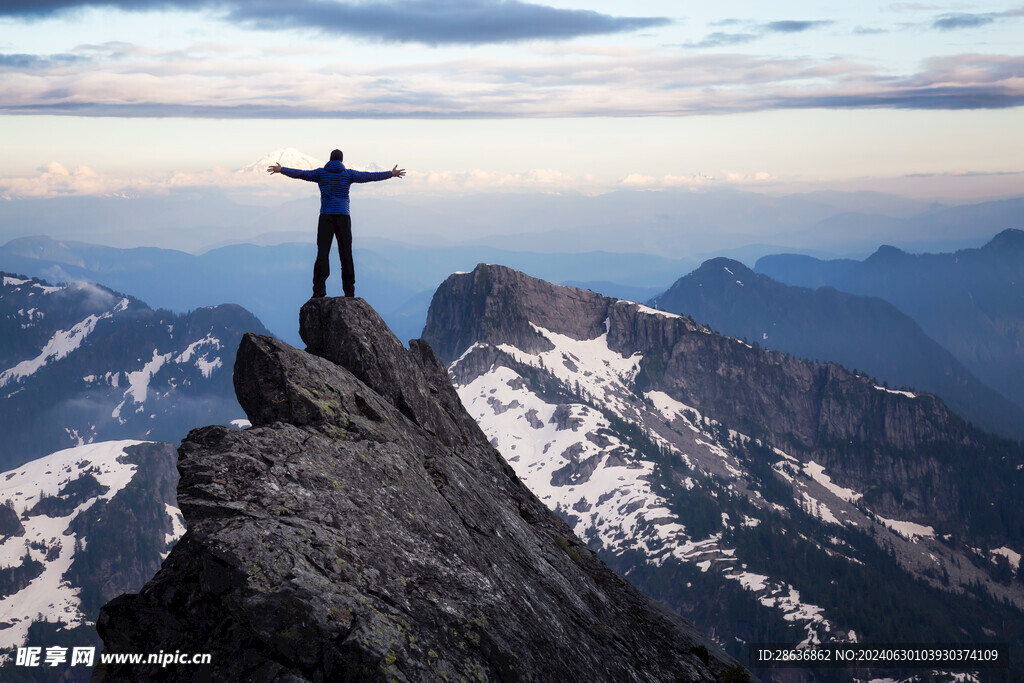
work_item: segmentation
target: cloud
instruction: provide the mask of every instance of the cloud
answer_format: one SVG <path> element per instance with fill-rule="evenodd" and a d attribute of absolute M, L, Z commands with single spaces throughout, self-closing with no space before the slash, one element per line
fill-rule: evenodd
<path fill-rule="evenodd" d="M 903 2 L 905 3 L 892 3 L 886 8 L 891 11 L 901 12 L 904 11 L 916 11 L 935 10 L 939 9 L 939 6 L 931 4 Z"/>
<path fill-rule="evenodd" d="M 943 14 L 936 18 L 932 24 L 933 28 L 946 31 L 975 28 L 991 24 L 1001 20 L 1024 16 L 1024 8 L 1020 8 L 1001 12 L 981 13 L 951 13 Z"/>
<path fill-rule="evenodd" d="M 683 45 L 684 47 L 701 48 L 706 48 L 740 44 L 750 42 L 760 37 L 758 34 L 750 33 L 735 33 L 715 32 L 695 43 L 687 43 Z"/>
<path fill-rule="evenodd" d="M 700 173 L 689 175 L 674 175 L 670 174 L 658 177 L 636 173 L 631 173 L 619 179 L 618 186 L 631 189 L 663 190 L 668 189 L 687 188 L 694 190 L 718 186 L 735 186 L 740 185 L 747 186 L 773 184 L 779 182 L 779 178 L 774 174 L 766 172 L 745 173 L 726 171 L 720 176 L 716 176 Z"/>
<path fill-rule="evenodd" d="M 88 59 L 72 54 L 60 54 L 45 56 L 26 54 L 0 54 L 0 70 L 11 69 L 30 71 L 30 70 L 45 69 L 88 61 Z"/>
<path fill-rule="evenodd" d="M 874 35 L 887 33 L 888 31 L 884 29 L 870 27 L 858 26 L 854 28 L 853 33 L 855 35 Z"/>
<path fill-rule="evenodd" d="M 88 7 L 101 7 L 132 11 L 140 11 L 171 8 L 194 8 L 212 4 L 207 0 L 5 0 L 0 7 L 0 16 L 6 16 L 31 19 L 43 18 L 76 9 Z"/>
<path fill-rule="evenodd" d="M 308 29 L 326 34 L 350 36 L 388 42 L 439 45 L 505 43 L 534 40 L 560 40 L 582 36 L 618 33 L 667 25 L 672 21 L 664 17 L 619 17 L 582 9 L 563 9 L 517 0 L 380 0 L 376 1 L 270 0 L 9 0 L 2 5 L 0 16 L 40 18 L 82 7 L 104 7 L 133 11 L 160 9 L 209 10 L 223 12 L 222 19 L 261 30 Z"/>
<path fill-rule="evenodd" d="M 513 59 L 472 57 L 387 64 L 357 64 L 333 54 L 302 62 L 230 52 L 212 54 L 204 48 L 164 51 L 121 45 L 114 48 L 87 51 L 91 61 L 63 63 L 24 60 L 24 66 L 0 68 L 0 113 L 138 117 L 273 118 L 417 118 L 444 119 L 508 117 L 673 116 L 813 107 L 951 109 L 1014 107 L 1022 104 L 1024 56 L 966 54 L 927 60 L 918 72 L 907 75 L 890 74 L 877 66 L 850 60 L 770 57 L 736 54 L 672 54 L 657 50 L 523 51 Z"/>
<path fill-rule="evenodd" d="M 7 199 L 14 197 L 35 198 L 87 194 L 104 194 L 108 191 L 104 181 L 96 171 L 88 167 L 82 166 L 70 171 L 58 162 L 52 162 L 38 169 L 38 176 L 26 178 L 0 178 L 0 197 Z"/>
<path fill-rule="evenodd" d="M 784 20 L 755 25 L 751 22 L 742 22 L 736 19 L 731 19 L 712 23 L 713 26 L 746 24 L 749 29 L 745 32 L 712 32 L 699 41 L 692 41 L 679 45 L 686 48 L 711 48 L 741 44 L 751 42 L 772 33 L 798 33 L 834 23 L 826 20 Z"/>
<path fill-rule="evenodd" d="M 905 174 L 903 178 L 929 178 L 952 177 L 956 178 L 967 177 L 976 177 L 980 178 L 991 177 L 1014 176 L 1024 175 L 1024 171 L 978 171 L 957 170 L 952 171 L 933 173 L 919 173 Z"/>
<path fill-rule="evenodd" d="M 309 197 L 310 187 L 304 183 L 289 183 L 250 167 L 234 170 L 222 168 L 141 175 L 137 174 L 127 177 L 101 172 L 85 167 L 69 170 L 59 162 L 51 162 L 30 176 L 0 177 L 0 199 L 8 200 L 82 196 L 129 198 L 145 195 L 165 195 L 180 191 L 220 189 L 231 192 L 281 199 Z M 370 184 L 360 189 L 360 193 L 369 195 L 432 194 L 437 192 L 524 191 L 557 192 L 577 191 L 598 186 L 598 182 L 592 174 L 575 175 L 553 169 L 530 169 L 519 172 L 498 172 L 478 169 L 464 171 L 438 170 L 427 172 L 409 170 L 402 183 Z M 374 163 L 368 163 L 359 170 L 383 170 Z"/>
<path fill-rule="evenodd" d="M 831 24 L 834 22 L 825 20 L 807 21 L 786 20 L 771 22 L 763 25 L 764 29 L 769 32 L 790 33 L 804 32 L 805 31 L 827 25 Z"/>
<path fill-rule="evenodd" d="M 973 28 L 993 23 L 996 19 L 996 15 L 992 14 L 944 14 L 937 18 L 933 23 L 933 27 L 942 30 L 953 30 L 967 28 Z"/>
<path fill-rule="evenodd" d="M 515 172 L 503 172 L 480 169 L 418 171 L 410 169 L 402 183 L 372 184 L 359 189 L 363 195 L 434 195 L 439 192 L 459 194 L 481 192 L 601 193 L 623 188 L 656 190 L 673 189 L 699 189 L 717 186 L 762 185 L 778 182 L 778 177 L 767 172 L 741 173 L 726 171 L 719 176 L 705 174 L 653 176 L 632 172 L 616 180 L 600 180 L 592 174 L 573 174 L 555 169 L 539 168 Z M 165 195 L 181 191 L 216 189 L 283 200 L 309 196 L 309 186 L 303 183 L 281 182 L 280 178 L 246 169 L 233 170 L 218 168 L 195 171 L 178 171 L 126 177 L 98 172 L 85 166 L 70 171 L 58 162 L 52 162 L 28 177 L 0 177 L 0 198 L 5 200 L 34 199 L 74 196 L 95 196 L 113 198 L 132 198 L 147 195 Z M 371 163 L 362 168 L 373 170 L 378 165 Z"/>

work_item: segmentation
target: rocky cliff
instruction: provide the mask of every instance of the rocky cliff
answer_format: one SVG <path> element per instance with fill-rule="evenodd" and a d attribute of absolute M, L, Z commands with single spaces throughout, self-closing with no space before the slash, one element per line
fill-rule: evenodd
<path fill-rule="evenodd" d="M 109 667 L 98 675 L 104 680 L 189 680 L 207 675 L 219 680 L 705 680 L 746 675 L 716 645 L 675 614 L 647 599 L 604 565 L 567 527 L 527 490 L 462 407 L 444 369 L 426 342 L 413 341 L 408 352 L 361 299 L 321 299 L 308 302 L 301 311 L 301 334 L 309 349 L 302 352 L 271 338 L 246 334 L 236 355 L 235 382 L 238 398 L 254 427 L 243 431 L 214 426 L 192 431 L 179 450 L 179 502 L 189 530 L 140 594 L 121 596 L 104 607 L 98 626 L 108 652 L 210 652 L 209 667 Z"/>

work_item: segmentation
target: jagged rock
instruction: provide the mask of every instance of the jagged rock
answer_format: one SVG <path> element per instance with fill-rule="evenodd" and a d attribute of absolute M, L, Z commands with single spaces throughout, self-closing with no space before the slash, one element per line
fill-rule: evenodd
<path fill-rule="evenodd" d="M 0 541 L 12 536 L 25 536 L 25 529 L 17 515 L 12 508 L 5 505 L 0 505 Z"/>
<path fill-rule="evenodd" d="M 178 500 L 189 529 L 154 578 L 139 594 L 121 596 L 104 607 L 97 627 L 109 652 L 211 652 L 209 667 L 109 667 L 98 672 L 99 680 L 288 680 L 709 680 L 740 667 L 684 620 L 646 598 L 610 570 L 528 491 L 464 410 L 441 364 L 426 342 L 413 342 L 407 352 L 361 299 L 324 299 L 308 302 L 300 316 L 308 353 L 267 337 L 245 335 L 234 366 L 237 395 L 254 427 L 241 431 L 215 426 L 194 430 L 180 448 Z"/>
<path fill-rule="evenodd" d="M 550 419 L 551 423 L 555 424 L 557 430 L 568 430 L 577 431 L 583 422 L 581 418 L 572 416 L 571 406 L 564 404 L 558 406 Z"/>

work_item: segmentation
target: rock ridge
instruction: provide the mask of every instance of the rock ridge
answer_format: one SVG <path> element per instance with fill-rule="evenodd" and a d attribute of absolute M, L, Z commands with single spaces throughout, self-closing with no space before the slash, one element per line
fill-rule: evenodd
<path fill-rule="evenodd" d="M 213 663 L 199 667 L 109 667 L 97 673 L 98 680 L 166 680 L 225 679 L 267 681 L 376 680 L 712 680 L 747 674 L 716 645 L 679 616 L 648 599 L 614 573 L 522 484 L 463 408 L 439 359 L 425 342 L 414 341 L 407 352 L 370 307 L 360 299 L 327 298 L 308 301 L 299 315 L 306 352 L 269 337 L 247 334 L 241 342 L 235 364 L 235 393 L 254 427 L 241 431 L 213 425 L 192 431 L 179 450 L 179 504 L 189 529 L 155 576 L 137 595 L 124 595 L 105 605 L 97 625 L 108 652 L 210 652 Z"/>

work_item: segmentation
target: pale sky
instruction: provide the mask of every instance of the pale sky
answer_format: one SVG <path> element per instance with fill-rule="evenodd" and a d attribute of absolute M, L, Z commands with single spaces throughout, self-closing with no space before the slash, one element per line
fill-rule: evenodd
<path fill-rule="evenodd" d="M 1024 5 L 1019 2 L 877 3 L 601 1 L 402 0 L 366 3 L 340 0 L 109 0 L 6 0 L 0 7 L 0 143 L 6 167 L 0 172 L 0 196 L 10 199 L 77 194 L 137 194 L 193 184 L 277 188 L 266 178 L 241 177 L 233 172 L 278 148 L 291 147 L 319 158 L 340 146 L 350 167 L 408 168 L 408 178 L 371 191 L 398 193 L 501 190 L 598 193 L 617 188 L 739 187 L 774 192 L 816 189 L 875 189 L 923 197 L 987 197 L 1024 193 L 1024 49 Z"/>

